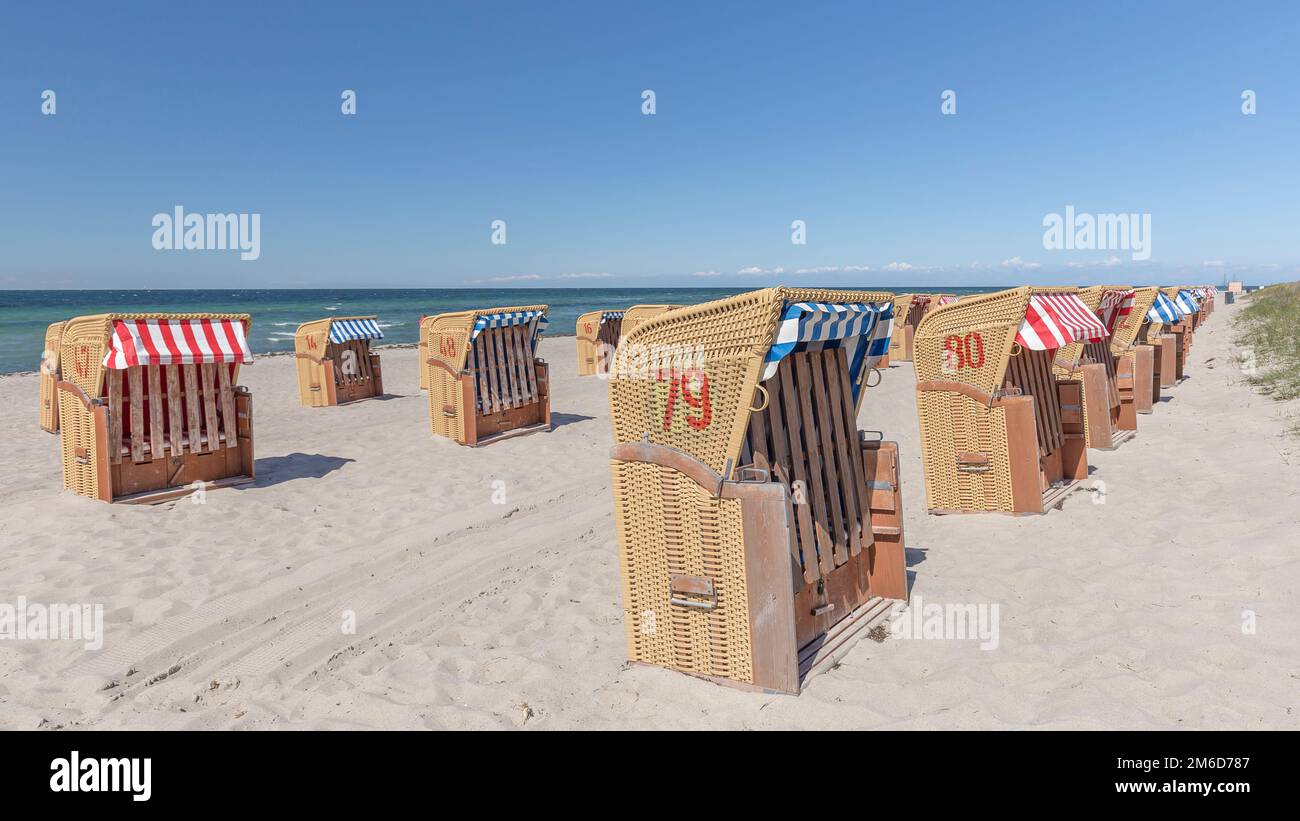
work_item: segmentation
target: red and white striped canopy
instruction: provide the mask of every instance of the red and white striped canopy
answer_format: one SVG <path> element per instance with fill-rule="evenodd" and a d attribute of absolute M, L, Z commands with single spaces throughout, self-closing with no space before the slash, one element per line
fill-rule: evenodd
<path fill-rule="evenodd" d="M 113 332 L 103 366 L 119 371 L 137 365 L 160 364 L 247 363 L 253 358 L 248 347 L 242 322 L 234 319 L 151 319 L 129 320 L 114 320 Z"/>
<path fill-rule="evenodd" d="M 916 309 L 923 309 L 927 307 L 931 301 L 931 296 L 927 294 L 913 294 L 911 302 L 911 308 Z"/>
<path fill-rule="evenodd" d="M 1102 340 L 1109 335 L 1107 328 L 1074 293 L 1032 295 L 1016 336 L 1016 341 L 1026 348 L 1033 350 L 1055 350 L 1077 340 L 1093 342 Z"/>
<path fill-rule="evenodd" d="M 1132 288 L 1128 290 L 1107 290 L 1103 295 L 1096 314 L 1112 335 L 1114 330 L 1122 324 L 1123 320 L 1131 314 L 1134 304 L 1135 292 Z"/>
<path fill-rule="evenodd" d="M 952 295 L 939 296 L 938 305 L 940 307 L 958 301 L 959 297 Z"/>

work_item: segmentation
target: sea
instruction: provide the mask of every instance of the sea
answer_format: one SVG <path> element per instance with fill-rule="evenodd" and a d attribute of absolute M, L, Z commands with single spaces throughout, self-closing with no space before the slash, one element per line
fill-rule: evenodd
<path fill-rule="evenodd" d="M 477 308 L 541 304 L 549 305 L 547 336 L 572 336 L 579 315 L 594 310 L 619 310 L 635 304 L 696 304 L 753 290 L 742 288 L 389 289 L 282 289 L 102 290 L 0 290 L 0 373 L 35 371 L 39 366 L 48 324 L 82 315 L 116 312 L 200 312 L 245 313 L 253 316 L 249 343 L 254 355 L 292 351 L 295 329 L 302 323 L 332 316 L 375 315 L 385 336 L 384 343 L 415 343 L 421 316 Z M 929 293 L 942 292 L 963 295 L 1000 289 L 996 287 L 964 288 L 910 285 L 906 287 L 866 286 L 874 290 Z"/>

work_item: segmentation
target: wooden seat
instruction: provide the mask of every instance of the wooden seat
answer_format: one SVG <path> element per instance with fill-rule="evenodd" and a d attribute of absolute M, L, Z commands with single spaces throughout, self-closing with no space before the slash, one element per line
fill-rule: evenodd
<path fill-rule="evenodd" d="M 576 323 L 576 336 L 578 367 L 578 376 L 601 375 L 608 373 L 610 361 L 621 337 L 624 312 L 617 310 L 598 310 L 585 313 L 579 317 Z"/>
<path fill-rule="evenodd" d="M 65 485 L 78 493 L 106 501 L 158 502 L 199 489 L 252 481 L 254 475 L 251 394 L 237 383 L 239 364 L 252 360 L 245 339 L 250 320 L 247 315 L 195 314 L 117 314 L 75 318 L 66 324 L 61 355 L 72 368 L 59 383 L 60 413 L 66 423 L 62 429 Z"/>
<path fill-rule="evenodd" d="M 478 446 L 510 436 L 550 429 L 549 372 L 547 364 L 536 356 L 537 341 L 546 324 L 546 305 L 489 309 L 437 315 L 422 323 L 422 334 L 428 354 L 426 362 L 430 421 L 432 432 L 466 445 Z"/>
<path fill-rule="evenodd" d="M 864 440 L 855 423 L 869 373 L 888 347 L 891 293 L 773 288 L 670 312 L 641 323 L 619 346 L 609 387 L 615 441 L 611 456 L 629 658 L 731 683 L 797 693 L 808 675 L 825 668 L 907 592 L 896 444 Z M 700 352 L 696 365 L 640 371 L 632 353 L 639 349 Z M 802 335 L 820 320 L 852 313 L 862 320 L 843 336 L 815 339 Z"/>
<path fill-rule="evenodd" d="M 1121 322 L 1127 322 L 1135 306 L 1136 290 L 1129 286 L 1092 286 L 1079 290 L 1079 299 L 1110 331 L 1111 339 L 1093 342 L 1076 341 L 1057 351 L 1054 368 L 1059 377 L 1079 381 L 1082 418 L 1077 432 L 1083 432 L 1087 448 L 1110 450 L 1131 437 L 1136 430 L 1135 416 L 1124 413 L 1124 404 L 1133 402 L 1131 375 L 1134 361 L 1121 359 L 1115 352 L 1115 334 Z M 1121 379 L 1126 385 L 1121 391 Z"/>
<path fill-rule="evenodd" d="M 380 354 L 371 349 L 372 340 L 382 339 L 383 335 L 374 316 L 334 317 L 301 324 L 295 335 L 295 353 L 300 401 L 306 407 L 325 407 L 384 395 Z"/>
<path fill-rule="evenodd" d="M 994 512 L 1021 514 L 1046 512 L 1087 477 L 1082 380 L 1053 372 L 1055 352 L 1075 340 L 1075 334 L 1058 339 L 1028 322 L 1035 311 L 1054 311 L 1056 302 L 1066 301 L 1050 326 L 1066 333 L 1073 320 L 1087 325 L 1089 332 L 1104 340 L 1105 329 L 1078 300 L 1075 289 L 1025 287 L 989 294 L 974 295 L 934 308 L 921 320 L 916 337 L 917 398 L 928 503 L 931 513 Z M 1106 391 L 1104 369 L 1098 390 Z"/>

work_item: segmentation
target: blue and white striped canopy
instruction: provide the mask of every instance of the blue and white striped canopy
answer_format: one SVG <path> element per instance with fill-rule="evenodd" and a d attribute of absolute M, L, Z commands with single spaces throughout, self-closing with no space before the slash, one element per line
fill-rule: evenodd
<path fill-rule="evenodd" d="M 1199 303 L 1194 295 L 1188 290 L 1183 289 L 1179 291 L 1174 303 L 1179 307 L 1183 314 L 1190 314 L 1198 312 L 1200 308 Z"/>
<path fill-rule="evenodd" d="M 1147 321 L 1170 324 L 1178 322 L 1183 313 L 1173 301 L 1162 292 L 1157 292 L 1153 303 L 1146 316 Z"/>
<path fill-rule="evenodd" d="M 471 340 L 475 338 L 486 328 L 496 328 L 530 324 L 536 321 L 534 333 L 534 342 L 538 339 L 549 322 L 545 312 L 539 310 L 488 314 L 482 314 L 477 317 L 471 336 Z"/>
<path fill-rule="evenodd" d="M 624 311 L 607 311 L 602 314 L 600 322 L 603 324 L 608 321 L 621 320 L 624 316 Z"/>
<path fill-rule="evenodd" d="M 761 378 L 764 382 L 776 374 L 781 359 L 797 350 L 821 350 L 844 347 L 848 355 L 850 380 L 855 401 L 859 391 L 860 377 L 876 365 L 887 352 L 894 314 L 892 302 L 876 303 L 805 303 L 789 304 L 785 306 L 776 339 L 766 356 Z"/>
<path fill-rule="evenodd" d="M 373 339 L 383 339 L 383 334 L 375 319 L 367 318 L 360 319 L 338 319 L 331 322 L 329 337 L 333 343 L 342 343 L 352 340 Z"/>

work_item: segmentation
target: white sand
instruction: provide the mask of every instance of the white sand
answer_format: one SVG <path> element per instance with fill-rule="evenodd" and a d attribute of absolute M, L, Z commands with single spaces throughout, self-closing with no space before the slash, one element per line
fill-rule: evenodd
<path fill-rule="evenodd" d="M 1140 425 L 1139 436 L 1113 452 L 1090 453 L 1105 494 L 1076 492 L 1060 510 L 1038 518 L 926 515 L 910 365 L 892 368 L 865 402 L 859 425 L 901 442 L 912 592 L 930 603 L 999 603 L 1000 646 L 985 652 L 973 641 L 860 641 L 837 669 L 813 678 L 799 698 L 734 691 L 666 670 L 626 665 L 608 474 L 609 425 L 603 380 L 576 377 L 572 338 L 546 340 L 542 354 L 552 362 L 556 430 L 473 450 L 430 436 L 412 349 L 384 351 L 386 385 L 396 398 L 316 411 L 298 407 L 291 358 L 264 358 L 243 373 L 254 395 L 258 485 L 209 493 L 205 506 L 184 500 L 154 507 L 109 506 L 62 492 L 56 438 L 38 430 L 36 377 L 0 377 L 3 470 L 0 474 L 0 602 L 84 602 L 104 605 L 107 639 L 98 653 L 69 641 L 0 641 L 0 727 L 727 728 L 1300 728 L 1300 530 L 1300 444 L 1282 437 L 1282 406 L 1248 391 L 1230 360 L 1229 306 L 1222 306 L 1196 338 L 1188 379 Z M 1245 610 L 1257 613 L 1257 633 L 1242 634 Z M 343 633 L 344 610 L 356 613 L 356 635 Z M 492 503 L 496 480 L 504 481 L 505 505 Z"/>

